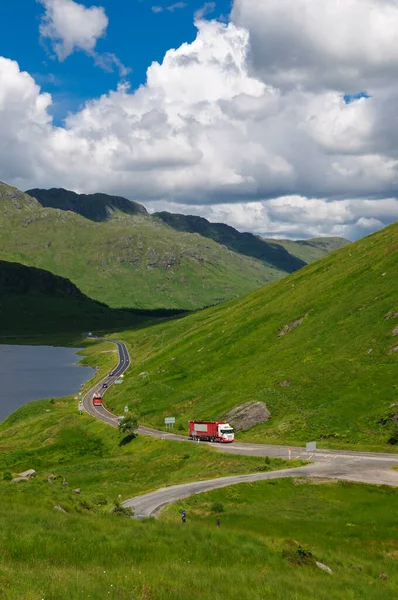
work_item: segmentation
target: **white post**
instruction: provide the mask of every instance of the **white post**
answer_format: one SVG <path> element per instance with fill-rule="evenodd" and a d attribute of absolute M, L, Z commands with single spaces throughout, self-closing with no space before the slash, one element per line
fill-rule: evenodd
<path fill-rule="evenodd" d="M 289 446 L 288 451 L 288 457 L 290 461 L 291 459 L 291 449 Z"/>

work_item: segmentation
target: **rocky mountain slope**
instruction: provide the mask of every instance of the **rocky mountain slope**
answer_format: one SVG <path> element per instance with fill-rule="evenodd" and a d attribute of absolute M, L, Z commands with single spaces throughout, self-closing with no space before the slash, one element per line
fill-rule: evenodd
<path fill-rule="evenodd" d="M 64 194 L 67 201 L 63 209 L 42 206 L 38 200 L 4 184 L 0 184 L 0 258 L 44 269 L 72 280 L 86 295 L 115 307 L 161 308 L 176 308 L 193 309 L 217 303 L 237 296 L 283 276 L 284 272 L 270 264 L 232 252 L 228 248 L 200 236 L 177 232 L 160 221 L 149 216 L 142 207 L 134 204 L 131 214 L 129 201 L 106 197 L 96 214 L 80 207 L 81 198 L 77 200 L 74 195 Z M 90 219 L 82 216 L 81 212 L 90 213 Z M 75 210 L 68 210 L 73 205 Z"/>

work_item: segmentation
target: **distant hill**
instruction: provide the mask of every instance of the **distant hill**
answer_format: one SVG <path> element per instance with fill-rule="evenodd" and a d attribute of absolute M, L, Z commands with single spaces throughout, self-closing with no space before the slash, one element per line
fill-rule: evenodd
<path fill-rule="evenodd" d="M 148 215 L 144 206 L 119 196 L 112 196 L 100 193 L 86 195 L 80 194 L 60 188 L 54 188 L 49 190 L 37 189 L 33 189 L 26 192 L 29 196 L 36 198 L 42 207 L 59 208 L 57 209 L 72 211 L 90 220 L 99 222 L 106 221 L 119 212 L 128 215 Z"/>
<path fill-rule="evenodd" d="M 177 231 L 191 233 L 197 233 L 204 237 L 211 239 L 237 253 L 261 260 L 263 262 L 287 273 L 293 272 L 306 265 L 306 261 L 299 258 L 291 253 L 280 244 L 275 243 L 271 240 L 266 241 L 250 233 L 241 233 L 234 228 L 228 225 L 220 223 L 212 223 L 202 217 L 189 215 L 189 216 L 164 212 L 153 213 L 153 215 Z"/>
<path fill-rule="evenodd" d="M 175 231 L 160 220 L 147 214 L 144 208 L 123 199 L 100 195 L 100 211 L 94 214 L 97 195 L 84 197 L 54 190 L 48 195 L 34 191 L 41 201 L 0 182 L 0 258 L 44 269 L 73 281 L 85 295 L 114 307 L 192 309 L 215 304 L 240 295 L 283 276 L 285 271 L 250 257 L 241 255 L 203 236 Z M 61 209 L 44 206 L 39 202 L 57 204 Z M 82 206 L 87 200 L 92 209 Z M 83 212 L 91 217 L 82 216 Z"/>
<path fill-rule="evenodd" d="M 323 237 L 321 238 L 314 238 L 306 240 L 296 240 L 298 241 L 261 238 L 270 243 L 273 243 L 281 246 L 293 255 L 309 264 L 329 254 L 334 251 L 339 249 L 351 243 L 349 240 L 337 237 Z"/>
<path fill-rule="evenodd" d="M 398 444 L 398 261 L 398 222 L 383 230 L 343 248 L 283 279 L 231 302 L 145 331 L 125 335 L 134 346 L 134 364 L 122 393 L 114 390 L 108 402 L 116 410 L 123 406 L 124 394 L 136 399 L 133 409 L 145 424 L 162 427 L 165 416 L 172 414 L 183 427 L 189 419 L 211 419 L 223 416 L 234 407 L 250 401 L 265 401 L 271 413 L 270 421 L 247 432 L 242 438 L 274 443 L 302 444 L 314 440 L 325 445 L 385 448 L 387 443 Z M 137 375 L 143 372 L 150 374 L 144 380 Z"/>
<path fill-rule="evenodd" d="M 136 325 L 143 320 L 142 316 L 127 311 L 112 309 L 87 297 L 72 283 L 68 280 L 43 270 L 25 266 L 20 264 L 0 261 L 0 337 L 53 333 L 82 333 L 91 329 L 108 330 L 119 329 Z"/>

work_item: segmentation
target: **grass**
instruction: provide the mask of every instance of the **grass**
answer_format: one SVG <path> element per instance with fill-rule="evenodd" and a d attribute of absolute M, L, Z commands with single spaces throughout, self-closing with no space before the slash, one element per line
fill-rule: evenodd
<path fill-rule="evenodd" d="M 41 268 L 72 280 L 88 297 L 104 302 L 112 307 L 196 309 L 236 297 L 282 276 L 284 272 L 252 258 L 231 252 L 225 247 L 201 236 L 178 232 L 148 215 L 129 215 L 117 211 L 110 220 L 99 222 L 93 221 L 73 212 L 41 207 L 36 200 L 0 182 L 0 242 L 3 259 Z"/>
<path fill-rule="evenodd" d="M 193 600 L 230 598 L 234 600 L 286 599 L 299 600 L 317 599 L 388 600 L 396 595 L 398 579 L 398 544 L 395 537 L 397 491 L 391 488 L 349 484 L 280 480 L 235 486 L 192 497 L 166 509 L 159 520 L 136 521 L 119 517 L 110 512 L 116 501 L 168 485 L 208 478 L 291 466 L 280 460 L 220 454 L 202 445 L 140 437 L 123 446 L 116 430 L 85 415 L 78 416 L 75 401 L 69 398 L 28 403 L 0 425 L 0 600 L 131 600 L 185 600 L 188 593 Z M 112 344 L 86 339 L 83 361 L 98 368 L 96 379 L 114 367 L 117 358 Z M 333 569 L 332 576 L 309 564 L 296 564 L 302 548 Z M 9 475 L 34 467 L 38 476 L 29 482 L 15 484 L 7 480 Z M 180 511 L 183 507 L 187 512 L 187 524 L 180 524 Z M 221 518 L 221 528 L 215 526 L 216 517 Z"/>
<path fill-rule="evenodd" d="M 168 485 L 189 481 L 262 470 L 265 462 L 260 458 L 222 455 L 204 446 L 139 437 L 124 446 L 116 430 L 88 416 L 77 414 L 76 400 L 68 398 L 31 402 L 22 407 L 0 424 L 0 598 L 10 600 L 103 598 L 105 589 L 110 598 L 153 597 L 146 575 L 141 579 L 139 571 L 151 557 L 155 561 L 159 551 L 165 556 L 171 530 L 155 523 L 141 524 L 121 519 L 110 512 L 116 501 Z M 113 346 L 107 342 L 86 341 L 84 362 L 98 367 L 96 380 L 115 366 L 116 358 Z M 35 468 L 37 475 L 32 481 L 15 484 L 9 481 L 9 477 L 29 468 Z M 279 459 L 271 459 L 268 469 L 296 466 L 293 462 L 288 464 Z M 177 574 L 171 558 L 180 551 L 176 541 L 170 559 L 164 566 Z M 170 589 L 167 584 L 161 591 L 167 594 Z M 55 510 L 54 506 L 61 507 L 66 513 Z M 79 495 L 74 492 L 76 488 L 82 489 Z"/>
<path fill-rule="evenodd" d="M 278 282 L 251 293 L 245 298 L 140 331 L 128 331 L 121 335 L 129 345 L 133 363 L 123 385 L 110 391 L 107 402 L 112 409 L 120 411 L 127 401 L 143 423 L 159 428 L 164 427 L 164 416 L 176 416 L 178 426 L 185 430 L 189 419 L 209 419 L 221 417 L 234 407 L 248 401 L 264 401 L 271 412 L 271 420 L 241 435 L 240 439 L 273 443 L 302 444 L 315 438 L 320 446 L 394 451 L 395 447 L 387 444 L 394 426 L 398 390 L 396 376 L 398 353 L 390 352 L 398 343 L 391 333 L 398 324 L 397 318 L 385 318 L 391 311 L 397 312 L 398 282 L 396 260 L 398 245 L 398 223 L 354 244 L 350 245 Z M 302 323 L 282 338 L 277 335 L 283 327 L 307 315 Z M 280 386 L 287 380 L 288 387 Z"/>
<path fill-rule="evenodd" d="M 44 486 L 59 485 L 37 482 L 19 485 L 17 494 L 11 484 L 1 483 L 2 507 L 0 514 L 0 599 L 5 600 L 73 600 L 134 599 L 148 600 L 185 599 L 188 593 L 194 599 L 229 597 L 233 600 L 259 600 L 263 598 L 305 600 L 312 598 L 319 600 L 389 600 L 395 596 L 398 582 L 398 545 L 395 537 L 397 490 L 344 483 L 318 485 L 297 480 L 278 480 L 234 487 L 193 497 L 165 510 L 160 520 L 134 521 L 90 510 L 90 499 L 81 496 L 73 502 L 80 504 L 80 512 L 59 513 L 42 500 Z M 294 559 L 300 546 L 334 571 L 331 576 L 310 564 L 297 564 Z M 64 495 L 74 495 L 61 489 L 53 501 L 64 502 Z M 187 511 L 187 524 L 180 524 L 180 511 L 182 507 Z M 216 515 L 221 517 L 221 528 L 215 526 Z M 220 504 L 224 507 L 221 513 L 213 512 Z"/>

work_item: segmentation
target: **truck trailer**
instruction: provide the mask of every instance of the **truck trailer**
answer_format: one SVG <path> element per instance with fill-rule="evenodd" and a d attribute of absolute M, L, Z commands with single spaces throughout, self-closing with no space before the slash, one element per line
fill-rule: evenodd
<path fill-rule="evenodd" d="M 93 404 L 94 406 L 98 406 L 102 405 L 102 398 L 101 394 L 97 393 L 94 393 L 93 398 Z"/>
<path fill-rule="evenodd" d="M 189 421 L 189 435 L 190 439 L 197 441 L 201 440 L 206 441 L 225 443 L 230 443 L 234 441 L 234 430 L 227 422 L 211 421 Z"/>

